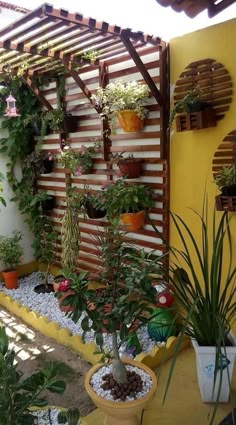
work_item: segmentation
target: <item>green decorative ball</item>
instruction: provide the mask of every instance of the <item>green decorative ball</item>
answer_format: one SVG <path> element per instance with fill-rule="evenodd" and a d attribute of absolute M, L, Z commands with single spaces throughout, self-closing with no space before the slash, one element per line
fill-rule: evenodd
<path fill-rule="evenodd" d="M 166 342 L 169 336 L 175 335 L 176 333 L 176 327 L 174 323 L 173 325 L 173 312 L 166 308 L 157 308 L 153 310 L 152 316 L 148 324 L 147 330 L 150 337 L 152 339 L 158 342 Z"/>

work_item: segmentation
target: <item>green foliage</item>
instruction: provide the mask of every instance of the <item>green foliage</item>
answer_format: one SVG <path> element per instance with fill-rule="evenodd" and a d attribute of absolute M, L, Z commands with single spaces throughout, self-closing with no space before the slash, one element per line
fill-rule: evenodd
<path fill-rule="evenodd" d="M 0 259 L 1 261 L 4 265 L 4 270 L 9 271 L 16 269 L 16 268 L 21 261 L 21 258 L 23 254 L 23 249 L 20 244 L 20 240 L 22 239 L 22 235 L 21 232 L 14 230 L 16 231 L 13 231 L 11 236 L 8 236 L 0 235 Z"/>
<path fill-rule="evenodd" d="M 58 413 L 57 419 L 59 424 L 63 424 L 68 423 L 68 425 L 78 425 L 81 423 L 80 420 L 80 412 L 78 408 L 70 408 L 66 411 L 62 411 Z"/>
<path fill-rule="evenodd" d="M 67 146 L 60 150 L 60 154 L 57 158 L 58 162 L 64 167 L 70 170 L 70 172 L 78 176 L 88 173 L 92 169 L 93 165 L 93 157 L 100 149 L 100 142 L 96 142 L 92 145 L 87 147 L 81 144 L 80 150 L 76 151 Z"/>
<path fill-rule="evenodd" d="M 202 95 L 204 94 L 204 90 L 197 86 L 193 89 L 188 92 L 184 97 L 175 103 L 173 108 L 171 111 L 169 121 L 169 127 L 171 128 L 174 119 L 176 114 L 180 112 L 189 112 L 189 107 L 190 109 L 192 105 L 199 103 L 200 102 L 204 103 L 201 100 Z"/>
<path fill-rule="evenodd" d="M 0 171 L 0 203 L 4 206 L 6 206 L 6 202 L 5 200 L 1 195 L 1 194 L 3 191 L 3 187 L 2 182 L 4 179 L 4 177 L 2 173 Z"/>
<path fill-rule="evenodd" d="M 107 331 L 113 335 L 113 355 L 116 360 L 119 359 L 119 355 L 117 345 L 117 338 L 118 328 L 121 342 L 126 341 L 129 331 L 136 321 L 143 323 L 148 320 L 147 316 L 153 309 L 149 306 L 155 299 L 156 290 L 153 286 L 153 280 L 149 274 L 159 272 L 159 258 L 154 257 L 153 253 L 147 253 L 142 249 L 137 248 L 129 241 L 124 240 L 125 233 L 119 230 L 119 220 L 112 220 L 104 230 L 104 233 L 99 235 L 96 239 L 101 257 L 102 264 L 98 271 L 95 275 L 85 276 L 91 278 L 102 284 L 101 288 L 97 290 L 92 289 L 89 285 L 75 274 L 68 272 L 63 273 L 66 278 L 70 281 L 70 287 L 75 293 L 67 296 L 66 302 L 76 309 L 72 312 L 67 312 L 75 323 L 84 315 L 81 325 L 84 334 L 92 328 L 95 333 L 96 344 L 102 349 L 103 343 L 103 336 L 100 330 L 105 327 Z"/>
<path fill-rule="evenodd" d="M 92 95 L 92 99 L 97 107 L 101 112 L 101 117 L 107 117 L 113 129 L 116 119 L 118 112 L 128 109 L 134 110 L 141 119 L 146 117 L 148 112 L 147 106 L 149 103 L 149 90 L 147 86 L 137 81 L 127 82 L 123 82 L 121 79 L 116 81 L 108 84 L 105 88 L 99 87 L 96 94 Z"/>
<path fill-rule="evenodd" d="M 5 328 L 1 327 L 0 330 L 0 412 L 0 423 L 6 425 L 34 425 L 34 416 L 30 408 L 34 406 L 42 407 L 47 405 L 47 402 L 44 396 L 42 398 L 42 393 L 45 393 L 45 390 L 56 393 L 61 394 L 65 391 L 65 385 L 63 381 L 57 379 L 57 369 L 53 362 L 48 363 L 44 368 L 34 373 L 25 379 L 22 374 L 18 369 L 16 362 L 16 355 L 15 351 L 9 348 L 9 343 Z"/>
<path fill-rule="evenodd" d="M 228 166 L 222 167 L 222 168 L 217 174 L 215 178 L 215 182 L 219 188 L 220 190 L 224 187 L 228 187 L 236 184 L 236 166 L 234 165 L 230 165 L 232 166 Z"/>
<path fill-rule="evenodd" d="M 151 208 L 154 204 L 153 195 L 154 195 L 150 187 L 142 184 L 130 184 L 124 179 L 118 179 L 114 182 L 109 182 L 104 189 L 99 195 L 96 206 L 101 209 L 107 211 L 107 216 L 110 217 L 116 216 L 126 212 L 138 212 L 142 210 L 146 210 Z"/>

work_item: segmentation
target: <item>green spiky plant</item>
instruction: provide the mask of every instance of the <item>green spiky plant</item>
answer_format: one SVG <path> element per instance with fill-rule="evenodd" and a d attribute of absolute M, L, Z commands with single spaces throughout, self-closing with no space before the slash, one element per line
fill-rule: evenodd
<path fill-rule="evenodd" d="M 9 341 L 4 327 L 0 327 L 0 423 L 6 425 L 33 425 L 35 422 L 35 417 L 33 413 L 30 409 L 34 406 L 40 407 L 47 406 L 47 401 L 44 395 L 46 390 L 51 392 L 60 394 L 64 392 L 65 388 L 65 383 L 62 381 L 57 379 L 57 369 L 53 362 L 48 363 L 44 368 L 34 373 L 28 377 L 24 378 L 16 363 L 16 352 L 9 347 Z"/>
<path fill-rule="evenodd" d="M 181 326 L 180 337 L 172 360 L 164 398 L 165 399 L 168 391 L 177 357 L 184 334 L 196 340 L 200 346 L 216 346 L 216 359 L 220 360 L 225 352 L 225 348 L 228 344 L 228 334 L 236 316 L 236 302 L 234 298 L 236 273 L 236 268 L 233 262 L 232 241 L 229 222 L 228 213 L 224 212 L 220 219 L 217 219 L 215 209 L 212 215 L 209 214 L 207 200 L 205 196 L 201 215 L 194 211 L 193 212 L 199 223 L 197 235 L 201 235 L 201 241 L 197 242 L 196 237 L 191 228 L 179 215 L 170 213 L 173 224 L 181 243 L 181 248 L 170 248 L 176 262 L 170 269 L 169 280 L 173 285 L 177 302 L 179 307 L 176 319 Z M 220 383 L 217 392 L 217 397 L 214 408 L 210 417 L 210 424 L 213 424 L 219 399 L 224 368 L 220 367 L 219 374 Z M 216 382 L 216 371 L 214 377 L 213 392 Z M 180 263 L 183 268 L 175 267 Z M 225 270 L 223 273 L 223 265 Z M 215 363 L 219 365 L 219 361 Z"/>

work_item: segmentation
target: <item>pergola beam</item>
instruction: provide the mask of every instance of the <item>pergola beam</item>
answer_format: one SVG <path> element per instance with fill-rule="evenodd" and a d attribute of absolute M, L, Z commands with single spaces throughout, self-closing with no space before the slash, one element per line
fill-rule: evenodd
<path fill-rule="evenodd" d="M 123 30 L 121 36 L 120 36 L 123 43 L 136 65 L 138 69 L 142 75 L 150 90 L 153 96 L 156 100 L 159 105 L 163 105 L 163 100 L 162 96 L 160 92 L 157 88 L 152 78 L 146 68 L 141 59 L 130 40 L 126 30 Z"/>
<path fill-rule="evenodd" d="M 29 76 L 25 77 L 22 77 L 22 79 L 28 86 L 33 92 L 38 99 L 39 99 L 43 106 L 45 106 L 48 110 L 52 110 L 54 108 L 51 105 L 38 89 L 33 83 Z"/>

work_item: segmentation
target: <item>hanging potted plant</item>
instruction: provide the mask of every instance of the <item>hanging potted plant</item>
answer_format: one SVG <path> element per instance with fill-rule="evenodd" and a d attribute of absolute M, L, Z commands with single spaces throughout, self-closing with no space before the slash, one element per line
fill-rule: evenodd
<path fill-rule="evenodd" d="M 99 297 L 96 291 L 88 286 L 77 284 L 77 275 L 73 274 L 66 275 L 73 284 L 74 294 L 69 296 L 68 301 L 75 307 L 74 311 L 68 314 L 76 324 L 82 318 L 81 326 L 85 333 L 92 330 L 97 344 L 102 350 L 104 321 L 106 321 L 106 331 L 112 335 L 112 364 L 99 364 L 92 367 L 85 379 L 85 388 L 97 407 L 101 408 L 105 415 L 105 423 L 111 425 L 123 420 L 127 423 L 138 424 L 137 414 L 143 409 L 152 398 L 157 386 L 155 374 L 145 365 L 137 362 L 121 359 L 118 347 L 118 335 L 121 342 L 125 342 L 135 322 L 144 323 L 148 321 L 148 316 L 152 310 L 151 304 L 155 298 L 156 291 L 152 284 L 150 274 L 159 271 L 158 261 L 150 261 L 149 254 L 145 254 L 143 250 L 136 249 L 124 240 L 124 233 L 119 230 L 119 220 L 115 219 L 104 230 L 104 234 L 101 239 L 99 247 L 101 251 L 102 267 L 99 271 L 99 280 L 103 285 L 103 295 Z"/>
<path fill-rule="evenodd" d="M 100 151 L 100 142 L 96 142 L 92 145 L 88 146 L 82 145 L 78 151 L 73 149 L 68 146 L 65 147 L 59 151 L 59 155 L 56 160 L 65 168 L 67 168 L 70 172 L 76 176 L 80 176 L 83 174 L 88 174 L 92 171 L 94 159 L 94 155 Z"/>
<path fill-rule="evenodd" d="M 150 187 L 142 184 L 130 184 L 124 179 L 119 179 L 115 181 L 108 183 L 101 194 L 97 202 L 98 207 L 106 211 L 108 219 L 114 217 L 119 217 L 121 221 L 125 226 L 128 231 L 136 231 L 144 226 L 146 212 L 154 205 L 154 194 Z"/>
<path fill-rule="evenodd" d="M 53 170 L 54 164 L 54 160 L 53 155 L 49 152 L 42 150 L 34 150 L 27 158 L 27 165 L 31 167 L 33 169 L 34 173 L 35 176 L 39 176 L 41 174 L 50 174 Z"/>
<path fill-rule="evenodd" d="M 85 184 L 84 190 L 83 197 L 84 195 L 83 202 L 85 210 L 85 211 L 88 217 L 92 219 L 97 219 L 105 217 L 106 213 L 106 210 L 104 209 L 99 208 L 98 203 L 102 203 L 102 197 L 104 192 L 102 191 L 94 191 L 87 186 Z"/>
<path fill-rule="evenodd" d="M 8 236 L 0 235 L 0 260 L 4 266 L 4 270 L 2 272 L 3 278 L 7 289 L 16 289 L 18 286 L 18 273 L 17 266 L 20 264 L 23 253 L 23 249 L 20 243 L 22 236 L 21 232 L 14 230 L 12 235 Z"/>
<path fill-rule="evenodd" d="M 124 152 L 120 152 L 122 153 L 112 155 L 113 162 L 114 162 L 118 165 L 120 173 L 120 176 L 124 177 L 127 179 L 139 178 L 141 176 L 142 172 L 142 165 L 143 159 L 139 158 L 135 158 L 134 159 L 133 154 L 129 154 L 126 158 L 123 156 Z"/>
<path fill-rule="evenodd" d="M 141 131 L 144 125 L 144 119 L 148 113 L 147 105 L 149 104 L 149 90 L 147 86 L 137 81 L 127 82 L 123 82 L 122 80 L 118 80 L 109 84 L 104 88 L 98 88 L 96 95 L 91 96 L 97 108 L 101 111 L 101 116 L 102 118 L 106 117 L 110 124 L 112 130 L 114 131 L 115 122 L 118 120 L 120 125 L 125 132 L 134 132 Z"/>

